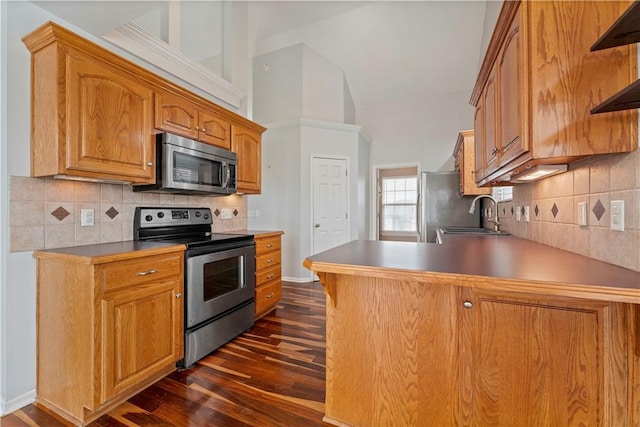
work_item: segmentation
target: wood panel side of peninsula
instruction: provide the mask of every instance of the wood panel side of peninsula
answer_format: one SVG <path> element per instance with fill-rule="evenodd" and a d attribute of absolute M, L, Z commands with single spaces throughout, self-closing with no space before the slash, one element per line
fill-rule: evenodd
<path fill-rule="evenodd" d="M 535 293 L 536 281 L 527 282 L 518 277 L 468 275 L 460 265 L 440 265 L 440 270 L 415 270 L 416 263 L 422 265 L 450 259 L 450 250 L 461 256 L 461 243 L 438 245 L 397 245 L 380 242 L 357 241 L 306 259 L 304 265 L 318 274 L 327 294 L 327 364 L 325 421 L 338 425 L 637 425 L 640 419 L 640 356 L 636 350 L 638 343 L 638 304 L 618 300 L 620 291 L 640 297 L 640 283 L 633 287 L 640 274 L 611 266 L 609 273 L 623 281 L 621 288 L 612 287 L 610 301 L 602 294 L 606 284 L 574 283 L 579 289 L 593 286 L 598 289 L 598 299 L 577 297 L 566 283 L 567 295 L 561 295 L 562 283 L 538 280 L 539 284 L 553 285 L 553 293 L 543 286 Z M 510 238 L 513 245 L 521 244 L 520 239 Z M 552 250 L 551 257 L 565 255 Z M 594 261 L 601 268 L 607 264 Z M 467 262 L 469 270 L 476 264 Z"/>

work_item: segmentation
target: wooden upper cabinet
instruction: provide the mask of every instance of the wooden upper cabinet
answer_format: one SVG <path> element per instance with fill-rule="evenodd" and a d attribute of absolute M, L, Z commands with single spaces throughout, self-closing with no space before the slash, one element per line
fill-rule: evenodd
<path fill-rule="evenodd" d="M 459 172 L 459 191 L 461 195 L 470 195 L 491 194 L 491 188 L 478 188 L 475 182 L 475 151 L 474 130 L 460 131 L 454 151 L 455 162 L 456 168 Z"/>
<path fill-rule="evenodd" d="M 636 110 L 631 110 L 592 115 L 590 110 L 637 79 L 637 49 L 633 46 L 624 46 L 591 53 L 590 47 L 628 7 L 630 1 L 592 2 L 538 1 L 510 1 L 504 3 L 471 97 L 471 104 L 477 107 L 484 103 L 484 134 L 481 142 L 484 146 L 483 170 L 475 179 L 482 185 L 505 181 L 533 166 L 544 164 L 565 164 L 589 155 L 628 152 L 638 148 L 638 123 Z M 490 128 L 491 122 L 495 124 L 495 146 Z M 491 105 L 495 106 L 495 118 L 492 122 Z"/>
<path fill-rule="evenodd" d="M 237 188 L 238 192 L 254 194 L 259 194 L 261 191 L 261 134 L 257 132 L 241 126 L 232 125 L 232 143 L 231 150 L 237 154 L 238 161 L 237 166 Z"/>
<path fill-rule="evenodd" d="M 230 122 L 221 116 L 182 97 L 157 91 L 155 110 L 155 127 L 159 129 L 230 150 L 231 143 L 230 132 Z"/>
<path fill-rule="evenodd" d="M 503 166 L 526 151 L 525 141 L 522 137 L 522 86 L 520 61 L 521 55 L 520 26 L 520 14 L 518 10 L 510 28 L 498 61 L 498 71 L 500 78 L 499 103 L 499 128 L 498 147 L 499 165 Z"/>
<path fill-rule="evenodd" d="M 474 121 L 474 150 L 475 154 L 474 165 L 474 179 L 480 176 L 484 176 L 484 114 L 483 101 L 482 98 L 475 108 Z"/>
<path fill-rule="evenodd" d="M 226 149 L 232 149 L 232 123 L 238 129 L 234 151 L 238 152 L 240 190 L 250 193 L 260 193 L 260 138 L 266 128 L 156 75 L 52 22 L 47 22 L 22 39 L 31 53 L 31 176 L 63 176 L 147 184 L 155 184 L 156 134 L 163 131 L 169 132 Z"/>
<path fill-rule="evenodd" d="M 115 66 L 106 58 L 97 58 L 89 53 L 75 49 L 64 36 L 64 30 L 53 26 L 54 32 L 32 34 L 23 39 L 32 53 L 31 98 L 32 106 L 31 129 L 31 176 L 67 175 L 150 184 L 155 178 L 155 150 L 153 124 L 153 91 L 149 86 L 137 79 L 135 75 Z"/>
<path fill-rule="evenodd" d="M 496 123 L 498 116 L 496 115 L 497 105 L 497 82 L 495 66 L 493 71 L 487 82 L 483 100 L 484 110 L 484 162 L 485 160 L 484 169 L 485 173 L 490 173 L 496 170 L 498 166 L 498 127 Z"/>

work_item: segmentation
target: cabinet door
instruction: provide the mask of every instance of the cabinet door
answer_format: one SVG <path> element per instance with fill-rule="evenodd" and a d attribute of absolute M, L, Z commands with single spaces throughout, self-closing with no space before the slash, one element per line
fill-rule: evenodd
<path fill-rule="evenodd" d="M 155 128 L 193 139 L 198 139 L 199 134 L 198 111 L 196 106 L 182 98 L 173 95 L 157 92 L 155 102 Z"/>
<path fill-rule="evenodd" d="M 218 116 L 213 113 L 209 113 L 204 111 L 200 111 L 199 116 L 199 129 L 200 127 L 199 139 L 203 142 L 229 150 L 231 147 L 230 123 L 226 120 Z"/>
<path fill-rule="evenodd" d="M 474 122 L 474 134 L 475 142 L 474 146 L 475 154 L 475 160 L 474 164 L 475 172 L 475 181 L 478 182 L 486 176 L 484 166 L 484 154 L 485 150 L 484 143 L 485 143 L 484 136 L 484 110 L 483 106 L 484 102 L 482 96 L 475 109 Z"/>
<path fill-rule="evenodd" d="M 237 188 L 239 192 L 258 194 L 261 190 L 261 135 L 257 132 L 236 125 L 232 125 L 232 151 L 237 154 Z"/>
<path fill-rule="evenodd" d="M 466 308 L 460 303 L 462 337 L 461 342 L 461 383 L 470 386 L 462 389 L 462 407 L 476 409 L 464 412 L 467 424 L 472 417 L 477 425 L 624 425 L 625 415 L 616 402 L 620 397 L 611 392 L 613 384 L 625 384 L 626 370 L 623 363 L 625 350 L 610 344 L 620 339 L 623 344 L 626 338 L 616 337 L 609 340 L 606 334 L 613 317 L 607 303 L 593 302 L 576 303 L 556 298 L 525 299 L 504 297 L 484 291 L 473 291 L 466 289 L 466 301 L 473 306 Z"/>
<path fill-rule="evenodd" d="M 522 89 L 523 91 L 521 64 L 520 10 L 518 10 L 511 26 L 502 51 L 498 59 L 500 84 L 499 94 L 500 98 L 500 136 L 500 158 L 499 162 L 501 166 L 516 158 L 526 150 L 525 144 L 526 140 L 522 134 Z"/>
<path fill-rule="evenodd" d="M 102 398 L 103 402 L 124 389 L 146 380 L 150 375 L 172 365 L 183 357 L 183 312 L 182 283 L 178 281 L 168 281 L 141 286 L 133 290 L 126 289 L 103 298 L 102 305 L 103 335 L 103 377 Z"/>
<path fill-rule="evenodd" d="M 66 90 L 67 132 L 66 168 L 72 171 L 83 171 L 96 174 L 139 183 L 154 181 L 155 138 L 153 128 L 153 91 L 137 81 L 135 77 L 100 61 L 79 55 L 72 51 L 66 57 L 68 78 Z"/>
<path fill-rule="evenodd" d="M 496 67 L 495 64 L 486 84 L 484 95 L 484 145 L 485 151 L 484 156 L 485 176 L 496 170 L 498 166 L 498 154 L 499 154 L 497 129 L 496 122 L 497 118 L 496 114 L 497 110 L 497 90 Z"/>

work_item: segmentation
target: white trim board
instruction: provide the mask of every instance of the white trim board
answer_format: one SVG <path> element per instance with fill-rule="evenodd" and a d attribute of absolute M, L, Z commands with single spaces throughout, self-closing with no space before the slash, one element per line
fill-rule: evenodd
<path fill-rule="evenodd" d="M 36 392 L 35 388 L 34 388 L 12 399 L 5 401 L 0 400 L 0 416 L 4 416 L 24 407 L 36 401 Z"/>
<path fill-rule="evenodd" d="M 241 102 L 247 95 L 236 88 L 228 81 L 181 53 L 174 50 L 166 43 L 137 25 L 130 22 L 104 35 L 104 39 L 169 73 L 238 109 L 241 107 Z"/>

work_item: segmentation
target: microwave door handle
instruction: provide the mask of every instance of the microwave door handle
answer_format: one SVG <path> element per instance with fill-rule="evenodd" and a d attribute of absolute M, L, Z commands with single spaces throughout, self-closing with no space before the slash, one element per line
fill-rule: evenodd
<path fill-rule="evenodd" d="M 227 163 L 224 163 L 223 168 L 225 176 L 224 179 L 222 186 L 223 188 L 227 188 L 230 178 L 230 170 Z"/>

